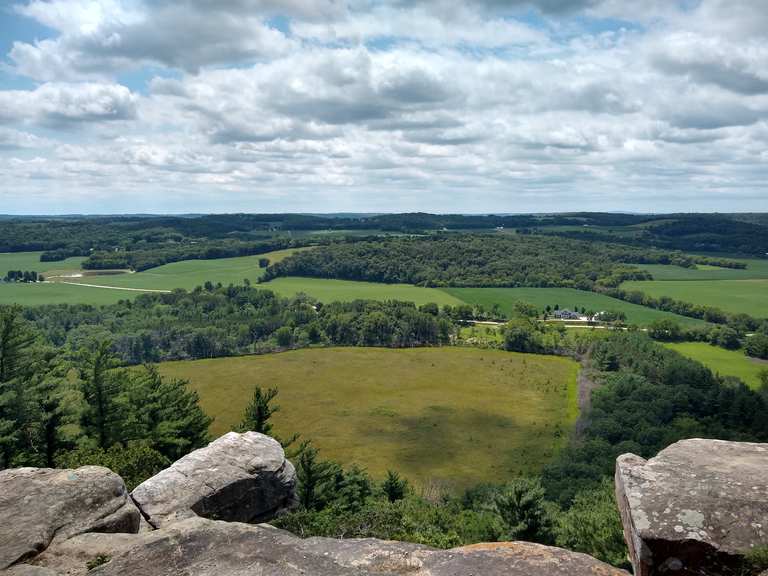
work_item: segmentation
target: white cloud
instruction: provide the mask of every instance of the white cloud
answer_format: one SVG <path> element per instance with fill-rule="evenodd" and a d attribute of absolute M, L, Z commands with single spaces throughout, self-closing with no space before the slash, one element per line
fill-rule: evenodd
<path fill-rule="evenodd" d="M 151 10 L 140 0 L 32 0 L 18 10 L 59 32 L 40 41 L 18 39 L 9 55 L 18 74 L 44 83 L 30 90 L 0 90 L 0 177 L 15 191 L 13 202 L 27 207 L 42 199 L 60 211 L 118 210 L 133 198 L 128 210 L 202 211 L 207 210 L 418 210 L 495 211 L 585 209 L 690 209 L 694 197 L 704 209 L 757 208 L 768 176 L 768 39 L 757 25 L 765 13 L 756 0 L 703 0 L 696 5 L 652 0 L 639 16 L 629 0 L 508 2 L 463 3 L 446 0 L 415 2 L 248 0 L 154 1 Z M 149 94 L 138 95 L 116 81 L 126 69 L 150 75 L 159 67 L 161 73 L 148 80 Z M 525 18 L 531 6 L 541 10 L 535 19 Z M 270 18 L 284 17 L 279 30 Z M 621 18 L 618 24 L 592 18 Z"/>
<path fill-rule="evenodd" d="M 119 120 L 129 120 L 135 116 L 137 98 L 124 86 L 113 84 L 80 83 L 76 84 L 58 83 L 46 83 L 31 91 L 0 91 L 0 108 L 4 111 L 6 121 L 19 121 L 23 123 L 35 123 L 48 126 L 62 128 L 75 124 L 109 122 Z"/>

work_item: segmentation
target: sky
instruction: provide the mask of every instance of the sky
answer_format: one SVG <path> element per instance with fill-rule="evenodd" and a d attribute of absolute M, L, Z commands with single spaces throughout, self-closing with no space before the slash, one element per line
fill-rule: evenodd
<path fill-rule="evenodd" d="M 0 213 L 380 212 L 499 213 L 576 211 L 768 211 L 768 0 L 345 0 L 0 0 Z"/>

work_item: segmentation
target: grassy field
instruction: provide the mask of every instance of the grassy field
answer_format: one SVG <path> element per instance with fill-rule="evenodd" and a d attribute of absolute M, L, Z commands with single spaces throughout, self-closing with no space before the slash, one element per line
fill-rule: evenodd
<path fill-rule="evenodd" d="M 768 279 L 768 259 L 733 259 L 747 264 L 747 269 L 732 269 L 703 265 L 699 265 L 695 268 L 686 268 L 669 265 L 635 265 L 650 272 L 655 281 L 678 280 L 728 280 L 751 279 Z"/>
<path fill-rule="evenodd" d="M 752 316 L 760 318 L 768 317 L 768 279 L 754 279 L 750 280 L 698 280 L 635 281 L 622 283 L 622 288 L 629 290 L 638 290 L 655 297 L 667 296 L 679 300 L 696 304 L 713 306 L 732 313 L 746 313 Z"/>
<path fill-rule="evenodd" d="M 73 281 L 115 287 L 158 290 L 170 290 L 177 288 L 192 289 L 209 281 L 227 284 L 242 284 L 246 278 L 255 283 L 264 274 L 264 269 L 259 268 L 258 262 L 260 258 L 269 258 L 272 263 L 278 262 L 295 252 L 297 249 L 287 249 L 258 255 L 230 258 L 203 260 L 187 260 L 168 264 L 137 273 L 95 277 L 87 276 Z"/>
<path fill-rule="evenodd" d="M 760 384 L 757 374 L 763 369 L 768 369 L 768 363 L 752 359 L 746 356 L 742 350 L 728 350 L 705 343 L 691 342 L 683 343 L 669 343 L 664 345 L 683 355 L 700 362 L 715 372 L 722 375 L 738 377 L 751 387 L 757 389 Z"/>
<path fill-rule="evenodd" d="M 73 257 L 62 261 L 52 262 L 41 262 L 39 259 L 42 252 L 34 252 L 0 253 L 0 277 L 4 277 L 9 270 L 35 271 L 41 273 L 51 270 L 64 269 L 79 269 L 84 257 Z"/>
<path fill-rule="evenodd" d="M 123 289 L 114 289 L 75 285 L 58 282 L 31 284 L 0 284 L 0 304 L 13 304 L 32 305 L 67 303 L 71 304 L 82 303 L 97 305 L 108 304 L 140 294 L 142 290 L 171 290 L 175 288 L 192 289 L 208 280 L 226 285 L 230 283 L 241 284 L 246 277 L 255 283 L 264 271 L 258 267 L 258 258 L 267 257 L 274 263 L 286 257 L 295 250 L 282 250 L 260 255 L 242 257 L 206 260 L 190 260 L 172 263 L 145 271 L 131 274 L 85 276 L 78 278 L 66 278 L 67 282 Z M 82 260 L 73 258 L 62 262 L 42 263 L 52 265 L 47 269 L 77 271 Z M 9 255 L 8 262 L 24 262 L 23 258 L 5 254 L 0 256 L 0 269 L 4 262 L 3 258 Z M 38 253 L 25 253 L 28 262 Z"/>
<path fill-rule="evenodd" d="M 562 308 L 584 307 L 595 312 L 607 310 L 623 311 L 626 315 L 629 323 L 646 325 L 659 318 L 673 318 L 683 325 L 693 325 L 702 324 L 702 321 L 644 307 L 595 293 L 566 288 L 448 288 L 444 291 L 465 302 L 482 305 L 489 309 L 497 302 L 505 313 L 510 314 L 514 303 L 519 300 L 528 302 L 540 308 L 558 305 Z"/>
<path fill-rule="evenodd" d="M 418 485 L 435 483 L 454 490 L 485 481 L 499 481 L 519 474 L 538 472 L 565 440 L 578 415 L 576 381 L 578 363 L 564 358 L 465 348 L 442 348 L 398 350 L 377 348 L 335 348 L 303 350 L 276 354 L 160 364 L 163 375 L 188 379 L 191 386 L 199 392 L 204 410 L 216 418 L 211 433 L 219 435 L 238 422 L 254 385 L 278 387 L 280 411 L 274 416 L 276 434 L 286 436 L 297 432 L 320 448 L 322 456 L 346 464 L 358 463 L 380 479 L 388 469 L 396 469 Z"/>
<path fill-rule="evenodd" d="M 135 297 L 139 292 L 106 289 L 55 283 L 19 284 L 8 284 L 0 283 L 0 305 L 17 304 L 25 306 L 34 306 L 50 304 L 82 304 L 101 305 L 112 304 L 124 299 Z"/>
<path fill-rule="evenodd" d="M 290 296 L 300 292 L 305 293 L 323 302 L 338 301 L 349 301 L 357 299 L 385 300 L 392 299 L 414 302 L 418 305 L 433 302 L 442 305 L 455 305 L 463 303 L 460 299 L 439 289 L 429 288 L 423 288 L 405 284 L 389 284 L 340 280 L 297 277 L 286 277 L 273 280 L 260 286 L 274 291 L 279 294 Z"/>

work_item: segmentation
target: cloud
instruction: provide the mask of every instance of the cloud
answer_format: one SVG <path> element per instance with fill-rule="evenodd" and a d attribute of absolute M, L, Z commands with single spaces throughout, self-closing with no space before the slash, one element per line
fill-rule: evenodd
<path fill-rule="evenodd" d="M 370 210 L 511 211 L 557 209 L 690 210 L 690 206 L 757 209 L 768 175 L 768 68 L 768 46 L 761 0 L 679 2 L 648 0 L 641 14 L 630 0 L 451 1 L 295 0 L 31 0 L 17 10 L 53 31 L 45 38 L 15 37 L 8 59 L 12 71 L 35 84 L 31 89 L 0 88 L 0 177 L 13 194 L 11 204 L 31 210 L 35 202 L 66 211 L 131 210 L 197 211 L 216 210 L 275 211 Z"/>
<path fill-rule="evenodd" d="M 20 13 L 60 32 L 58 38 L 32 42 L 15 42 L 9 56 L 19 73 L 40 80 L 70 80 L 80 75 L 105 78 L 116 71 L 130 69 L 149 64 L 160 65 L 194 72 L 202 67 L 276 56 L 290 49 L 292 43 L 282 32 L 266 24 L 266 11 L 237 12 L 237 2 L 189 2 L 179 3 L 161 2 L 145 6 L 138 4 L 132 9 L 126 9 L 125 4 L 114 0 L 89 1 L 83 0 L 34 0 L 18 9 Z"/>
<path fill-rule="evenodd" d="M 0 91 L 0 108 L 7 114 L 6 119 L 61 128 L 82 123 L 97 123 L 131 119 L 135 117 L 137 97 L 122 85 L 85 83 L 72 84 L 62 83 L 47 83 L 31 91 Z"/>
<path fill-rule="evenodd" d="M 697 34 L 684 33 L 666 36 L 652 55 L 652 61 L 663 73 L 688 76 L 695 82 L 717 85 L 723 89 L 747 95 L 751 95 L 768 93 L 768 44 L 754 41 L 737 43 L 714 37 L 703 37 Z"/>

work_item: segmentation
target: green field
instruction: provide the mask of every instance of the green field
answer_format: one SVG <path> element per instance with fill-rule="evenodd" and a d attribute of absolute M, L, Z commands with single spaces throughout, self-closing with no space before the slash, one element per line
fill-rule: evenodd
<path fill-rule="evenodd" d="M 350 301 L 358 299 L 411 301 L 419 305 L 432 302 L 442 305 L 456 305 L 464 303 L 457 298 L 439 289 L 418 287 L 406 284 L 389 284 L 341 280 L 298 277 L 287 277 L 275 279 L 259 286 L 272 290 L 281 295 L 291 296 L 297 293 L 305 293 L 323 302 L 340 301 Z"/>
<path fill-rule="evenodd" d="M 112 304 L 122 300 L 134 297 L 142 292 L 97 288 L 55 283 L 17 284 L 10 284 L 0 283 L 0 305 L 17 304 L 25 306 L 34 306 L 52 304 L 80 304 L 103 305 Z"/>
<path fill-rule="evenodd" d="M 702 325 L 702 321 L 648 308 L 595 293 L 567 288 L 448 288 L 443 291 L 468 303 L 482 305 L 489 310 L 496 302 L 506 314 L 511 314 L 514 303 L 520 299 L 541 308 L 558 305 L 562 309 L 585 308 L 596 312 L 608 310 L 622 311 L 626 314 L 628 323 L 646 325 L 660 318 L 672 318 L 684 325 Z"/>
<path fill-rule="evenodd" d="M 747 264 L 747 269 L 732 269 L 703 265 L 699 265 L 695 268 L 686 268 L 669 265 L 635 265 L 639 268 L 646 270 L 651 273 L 655 281 L 678 280 L 728 280 L 751 279 L 768 279 L 768 259 L 732 259 Z"/>
<path fill-rule="evenodd" d="M 761 370 L 768 369 L 768 362 L 763 362 L 747 357 L 742 350 L 727 350 L 707 343 L 691 342 L 683 343 L 669 343 L 664 345 L 683 355 L 700 362 L 715 372 L 725 376 L 735 376 L 739 378 L 752 388 L 757 389 L 760 384 L 758 375 Z"/>
<path fill-rule="evenodd" d="M 668 296 L 674 299 L 696 304 L 713 306 L 732 313 L 745 313 L 755 317 L 762 318 L 768 317 L 768 279 L 755 279 L 751 280 L 700 280 L 635 281 L 622 283 L 621 287 L 626 290 L 637 290 L 654 297 Z"/>
<path fill-rule="evenodd" d="M 486 481 L 499 481 L 521 474 L 538 472 L 565 440 L 578 415 L 576 381 L 578 363 L 565 358 L 466 348 L 429 348 L 400 350 L 377 348 L 304 349 L 287 353 L 160 364 L 163 375 L 188 379 L 191 386 L 199 392 L 203 408 L 216 419 L 211 429 L 215 436 L 227 431 L 238 422 L 254 385 L 278 387 L 280 411 L 273 417 L 277 435 L 300 433 L 320 448 L 322 456 L 348 465 L 354 463 L 365 466 L 372 475 L 381 479 L 387 469 L 396 469 L 418 485 L 435 483 L 453 490 Z"/>
<path fill-rule="evenodd" d="M 67 303 L 71 304 L 82 303 L 97 305 L 114 303 L 122 299 L 135 297 L 143 290 L 171 290 L 175 288 L 192 289 L 208 280 L 225 284 L 242 284 L 245 277 L 255 283 L 263 274 L 264 270 L 259 268 L 258 260 L 266 256 L 272 262 L 280 261 L 296 250 L 282 250 L 260 255 L 231 258 L 204 260 L 190 260 L 172 263 L 138 273 L 110 275 L 87 275 L 77 278 L 59 278 L 73 284 L 66 284 L 59 281 L 34 284 L 0 284 L 0 304 L 12 304 L 33 305 Z M 77 272 L 82 258 L 76 259 L 72 258 L 62 262 L 44 263 L 50 265 L 48 269 Z M 0 269 L 5 262 L 23 262 L 25 258 L 4 254 L 0 258 Z M 115 289 L 73 285 L 88 284 L 121 289 Z M 26 262 L 31 261 L 33 253 L 25 253 Z"/>
<path fill-rule="evenodd" d="M 79 269 L 84 257 L 73 257 L 62 261 L 52 262 L 40 262 L 40 256 L 42 252 L 32 252 L 0 253 L 0 277 L 4 277 L 9 270 L 35 271 L 41 273 L 51 270 L 68 269 Z"/>

